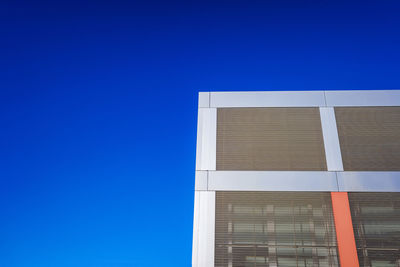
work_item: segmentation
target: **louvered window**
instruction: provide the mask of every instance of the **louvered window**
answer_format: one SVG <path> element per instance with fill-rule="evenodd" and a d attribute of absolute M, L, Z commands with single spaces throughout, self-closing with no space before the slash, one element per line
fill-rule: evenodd
<path fill-rule="evenodd" d="M 351 211 L 357 250 L 360 266 L 369 267 L 381 266 L 390 267 L 400 267 L 400 193 L 370 193 L 364 192 L 362 193 L 349 193 L 349 199 Z"/>
<path fill-rule="evenodd" d="M 285 266 L 339 266 L 337 252 L 337 247 L 330 194 L 317 192 L 216 192 L 216 199 L 215 257 L 215 267 L 250 267 Z"/>
<path fill-rule="evenodd" d="M 400 107 L 341 107 L 335 108 L 335 112 L 344 169 L 346 171 L 400 171 Z"/>
<path fill-rule="evenodd" d="M 217 170 L 279 170 L 300 171 L 304 170 L 317 171 L 326 170 L 326 164 L 319 110 L 318 108 L 220 108 L 217 112 Z"/>

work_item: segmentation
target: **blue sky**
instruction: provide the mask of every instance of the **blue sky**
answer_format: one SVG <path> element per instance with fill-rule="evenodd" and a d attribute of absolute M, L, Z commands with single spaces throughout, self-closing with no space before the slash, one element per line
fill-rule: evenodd
<path fill-rule="evenodd" d="M 10 267 L 85 266 L 95 267 L 168 266 L 190 266 L 191 257 L 197 103 L 197 91 L 244 90 L 390 89 L 400 89 L 400 4 L 396 1 L 281 1 L 108 1 L 3 1 L 0 5 L 1 36 L 0 49 L 0 266 Z"/>

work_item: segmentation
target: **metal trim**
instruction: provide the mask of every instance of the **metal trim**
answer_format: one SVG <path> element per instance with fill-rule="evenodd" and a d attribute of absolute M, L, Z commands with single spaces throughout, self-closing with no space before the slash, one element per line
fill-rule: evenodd
<path fill-rule="evenodd" d="M 198 113 L 198 124 L 197 139 L 196 162 L 196 170 L 216 170 L 216 140 L 217 114 L 215 108 L 199 108 Z"/>
<path fill-rule="evenodd" d="M 338 191 L 336 176 L 335 172 L 317 171 L 210 171 L 208 178 L 208 190 L 223 191 Z"/>
<path fill-rule="evenodd" d="M 382 172 L 378 171 L 358 172 L 352 172 L 350 171 L 346 172 L 337 172 L 339 191 L 350 192 L 400 192 L 400 172 Z"/>
<path fill-rule="evenodd" d="M 334 108 L 330 107 L 320 107 L 320 114 L 321 120 L 322 130 L 324 141 L 325 153 L 327 165 L 327 171 L 343 171 L 343 164 L 342 160 L 339 140 L 336 122 Z"/>

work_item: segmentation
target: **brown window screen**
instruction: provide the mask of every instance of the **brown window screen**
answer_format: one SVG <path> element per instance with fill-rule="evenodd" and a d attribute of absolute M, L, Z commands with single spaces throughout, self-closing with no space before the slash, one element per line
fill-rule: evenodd
<path fill-rule="evenodd" d="M 349 193 L 349 199 L 356 243 L 360 266 L 369 267 L 379 266 L 392 267 L 396 267 L 400 266 L 400 193 L 370 193 L 365 192 L 361 193 Z"/>
<path fill-rule="evenodd" d="M 317 108 L 219 108 L 217 114 L 217 151 L 216 166 L 217 170 L 260 170 L 317 171 L 326 170 L 326 164 L 319 109 Z"/>
<path fill-rule="evenodd" d="M 339 137 L 342 156 L 344 169 L 346 171 L 396 171 L 400 170 L 400 107 L 341 107 L 335 109 Z"/>
<path fill-rule="evenodd" d="M 338 259 L 337 246 L 330 193 L 324 192 L 216 192 L 216 216 L 215 239 L 215 267 L 234 267 L 303 266 L 339 266 Z"/>

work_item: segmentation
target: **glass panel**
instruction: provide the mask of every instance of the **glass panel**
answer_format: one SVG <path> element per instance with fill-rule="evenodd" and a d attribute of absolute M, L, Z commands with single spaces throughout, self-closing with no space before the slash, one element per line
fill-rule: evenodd
<path fill-rule="evenodd" d="M 336 241 L 333 220 L 330 194 L 317 192 L 216 192 L 216 219 L 215 266 L 251 266 L 256 267 L 263 266 L 338 266 Z"/>
<path fill-rule="evenodd" d="M 360 266 L 372 267 L 391 266 L 400 267 L 400 193 L 349 193 L 349 198 L 357 249 L 360 263 Z"/>

